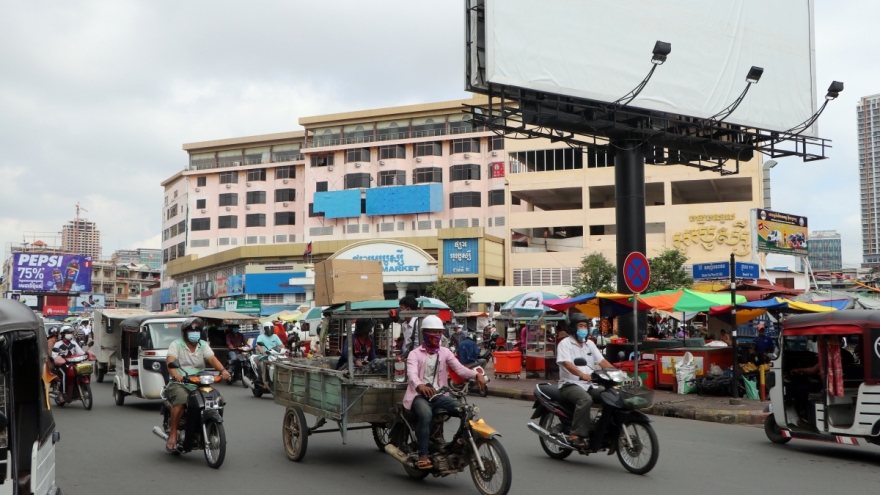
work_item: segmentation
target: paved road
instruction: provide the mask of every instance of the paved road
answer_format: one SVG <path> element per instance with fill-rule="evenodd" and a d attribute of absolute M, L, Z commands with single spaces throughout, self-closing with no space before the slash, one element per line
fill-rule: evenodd
<path fill-rule="evenodd" d="M 359 493 L 410 494 L 414 489 L 437 494 L 477 493 L 467 473 L 442 479 L 411 480 L 396 461 L 377 451 L 369 431 L 352 432 L 349 444 L 344 446 L 336 432 L 312 436 L 304 463 L 292 463 L 286 459 L 281 442 L 282 409 L 269 398 L 257 399 L 240 386 L 219 386 L 229 403 L 226 411 L 228 446 L 225 464 L 218 470 L 208 468 L 199 452 L 180 457 L 164 454 L 162 441 L 150 433 L 151 428 L 159 423 L 158 403 L 129 399 L 122 408 L 112 404 L 110 383 L 94 384 L 96 399 L 93 411 L 84 411 L 80 404 L 54 410 L 62 440 L 58 447 L 57 482 L 66 495 L 106 493 L 154 494 L 173 486 L 173 493 L 245 494 L 250 493 Z M 853 448 L 797 440 L 781 447 L 770 443 L 759 428 L 656 417 L 661 449 L 658 465 L 647 477 L 628 474 L 614 457 L 599 455 L 556 461 L 547 458 L 538 445 L 537 437 L 525 428 L 531 410 L 528 402 L 489 397 L 475 399 L 484 418 L 501 432 L 514 469 L 513 493 L 582 493 L 586 486 L 608 493 L 718 493 L 729 488 L 749 493 L 875 493 L 880 477 L 880 448 L 873 446 Z"/>

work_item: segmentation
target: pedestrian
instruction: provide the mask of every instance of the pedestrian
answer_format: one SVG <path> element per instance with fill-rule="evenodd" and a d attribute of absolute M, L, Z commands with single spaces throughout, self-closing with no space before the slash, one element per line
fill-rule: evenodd
<path fill-rule="evenodd" d="M 763 322 L 758 325 L 757 329 L 758 335 L 755 341 L 754 348 L 756 356 L 756 361 L 758 365 L 770 362 L 767 354 L 773 353 L 775 349 L 775 344 L 772 338 L 766 335 L 766 330 L 765 325 Z"/>

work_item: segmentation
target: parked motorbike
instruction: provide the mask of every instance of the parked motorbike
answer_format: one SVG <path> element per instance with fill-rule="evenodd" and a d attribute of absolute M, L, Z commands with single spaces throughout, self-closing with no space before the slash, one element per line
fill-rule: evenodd
<path fill-rule="evenodd" d="M 271 385 L 274 380 L 274 365 L 277 360 L 288 357 L 287 350 L 280 346 L 273 349 L 268 350 L 266 358 L 260 355 L 255 353 L 251 355 L 244 366 L 245 370 L 242 378 L 244 385 L 251 389 L 253 395 L 259 398 L 265 393 L 272 393 Z M 260 360 L 266 360 L 268 384 L 264 384 L 260 370 Z"/>
<path fill-rule="evenodd" d="M 249 387 L 244 383 L 243 378 L 244 369 L 248 367 L 247 361 L 249 360 L 251 353 L 251 346 L 243 346 L 236 349 L 236 356 L 227 363 L 227 370 L 230 374 L 230 378 L 226 381 L 228 385 L 233 385 L 237 380 L 242 380 L 242 386 L 245 388 Z"/>
<path fill-rule="evenodd" d="M 467 403 L 466 391 L 458 392 L 446 386 L 437 391 L 439 395 L 448 393 L 461 402 L 459 409 L 459 425 L 451 441 L 446 443 L 443 433 L 444 423 L 451 418 L 446 414 L 435 414 L 431 425 L 432 432 L 429 450 L 429 456 L 433 467 L 429 470 L 422 470 L 415 467 L 418 456 L 415 430 L 417 419 L 414 413 L 400 405 L 395 408 L 395 417 L 388 429 L 388 442 L 383 449 L 402 464 L 406 472 L 413 478 L 422 479 L 428 476 L 441 477 L 459 473 L 470 467 L 472 481 L 482 495 L 506 495 L 511 488 L 512 474 L 510 462 L 496 431 L 481 419 L 475 420 L 478 409 Z"/>
<path fill-rule="evenodd" d="M 72 401 L 81 400 L 85 409 L 92 410 L 93 400 L 92 391 L 90 385 L 90 376 L 93 372 L 94 366 L 91 360 L 94 358 L 88 354 L 71 357 L 66 359 L 66 377 L 73 377 L 72 384 L 73 388 Z M 67 405 L 67 402 L 61 402 L 64 395 L 62 384 L 56 375 L 50 384 L 49 394 L 58 406 L 63 407 Z"/>
<path fill-rule="evenodd" d="M 554 459 L 564 459 L 575 451 L 583 455 L 604 451 L 610 455 L 616 453 L 621 464 L 629 471 L 636 474 L 647 474 L 656 464 L 659 453 L 658 439 L 651 425 L 652 419 L 638 410 L 650 406 L 653 399 L 653 391 L 639 390 L 637 396 L 620 388 L 627 376 L 623 371 L 604 369 L 592 372 L 592 381 L 604 388 L 595 402 L 600 408 L 597 414 L 593 416 L 588 447 L 580 449 L 572 446 L 569 440 L 574 409 L 574 405 L 564 400 L 556 384 L 539 383 L 534 390 L 536 400 L 533 407 L 535 411 L 531 418 L 539 420 L 538 424 L 530 421 L 528 428 L 539 435 L 540 444 L 547 455 Z M 586 365 L 586 361 L 578 357 L 573 364 L 580 366 Z"/>
<path fill-rule="evenodd" d="M 194 449 L 203 450 L 208 465 L 212 468 L 219 468 L 224 461 L 226 450 L 226 440 L 223 417 L 224 402 L 212 385 L 220 381 L 221 377 L 209 371 L 204 371 L 194 375 L 184 374 L 183 382 L 199 385 L 197 389 L 190 391 L 183 416 L 178 427 L 178 441 L 177 450 L 182 453 L 188 453 Z M 163 417 L 163 427 L 154 426 L 152 432 L 167 443 L 171 426 L 171 406 L 162 392 L 163 403 L 160 413 Z M 176 361 L 168 364 L 168 369 L 179 369 L 180 365 Z"/>

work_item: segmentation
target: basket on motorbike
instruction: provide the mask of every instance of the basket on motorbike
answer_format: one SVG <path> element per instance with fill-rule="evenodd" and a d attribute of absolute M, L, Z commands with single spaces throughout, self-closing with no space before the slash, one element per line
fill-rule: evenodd
<path fill-rule="evenodd" d="M 628 410 L 635 410 L 644 409 L 652 406 L 654 398 L 654 391 L 649 389 L 630 387 L 625 387 L 620 389 L 619 390 L 623 409 Z"/>
<path fill-rule="evenodd" d="M 81 362 L 74 365 L 74 371 L 77 376 L 87 376 L 93 374 L 93 363 L 86 361 L 88 362 Z"/>

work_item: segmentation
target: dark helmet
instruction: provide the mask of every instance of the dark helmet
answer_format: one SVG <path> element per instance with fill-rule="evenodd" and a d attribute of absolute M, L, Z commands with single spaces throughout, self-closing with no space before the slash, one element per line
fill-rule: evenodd
<path fill-rule="evenodd" d="M 368 334 L 374 328 L 376 324 L 376 320 L 371 318 L 358 318 L 355 323 L 355 334 L 358 335 Z"/>
<path fill-rule="evenodd" d="M 183 334 L 191 330 L 200 332 L 204 330 L 204 323 L 202 319 L 197 317 L 191 317 L 186 319 L 181 328 Z"/>
<path fill-rule="evenodd" d="M 48 334 L 47 335 L 49 338 L 58 336 L 60 330 L 58 326 L 53 326 L 48 330 Z"/>
<path fill-rule="evenodd" d="M 576 330 L 578 323 L 583 322 L 589 323 L 590 320 L 582 313 L 578 311 L 573 311 L 570 315 L 568 324 L 570 329 Z"/>

